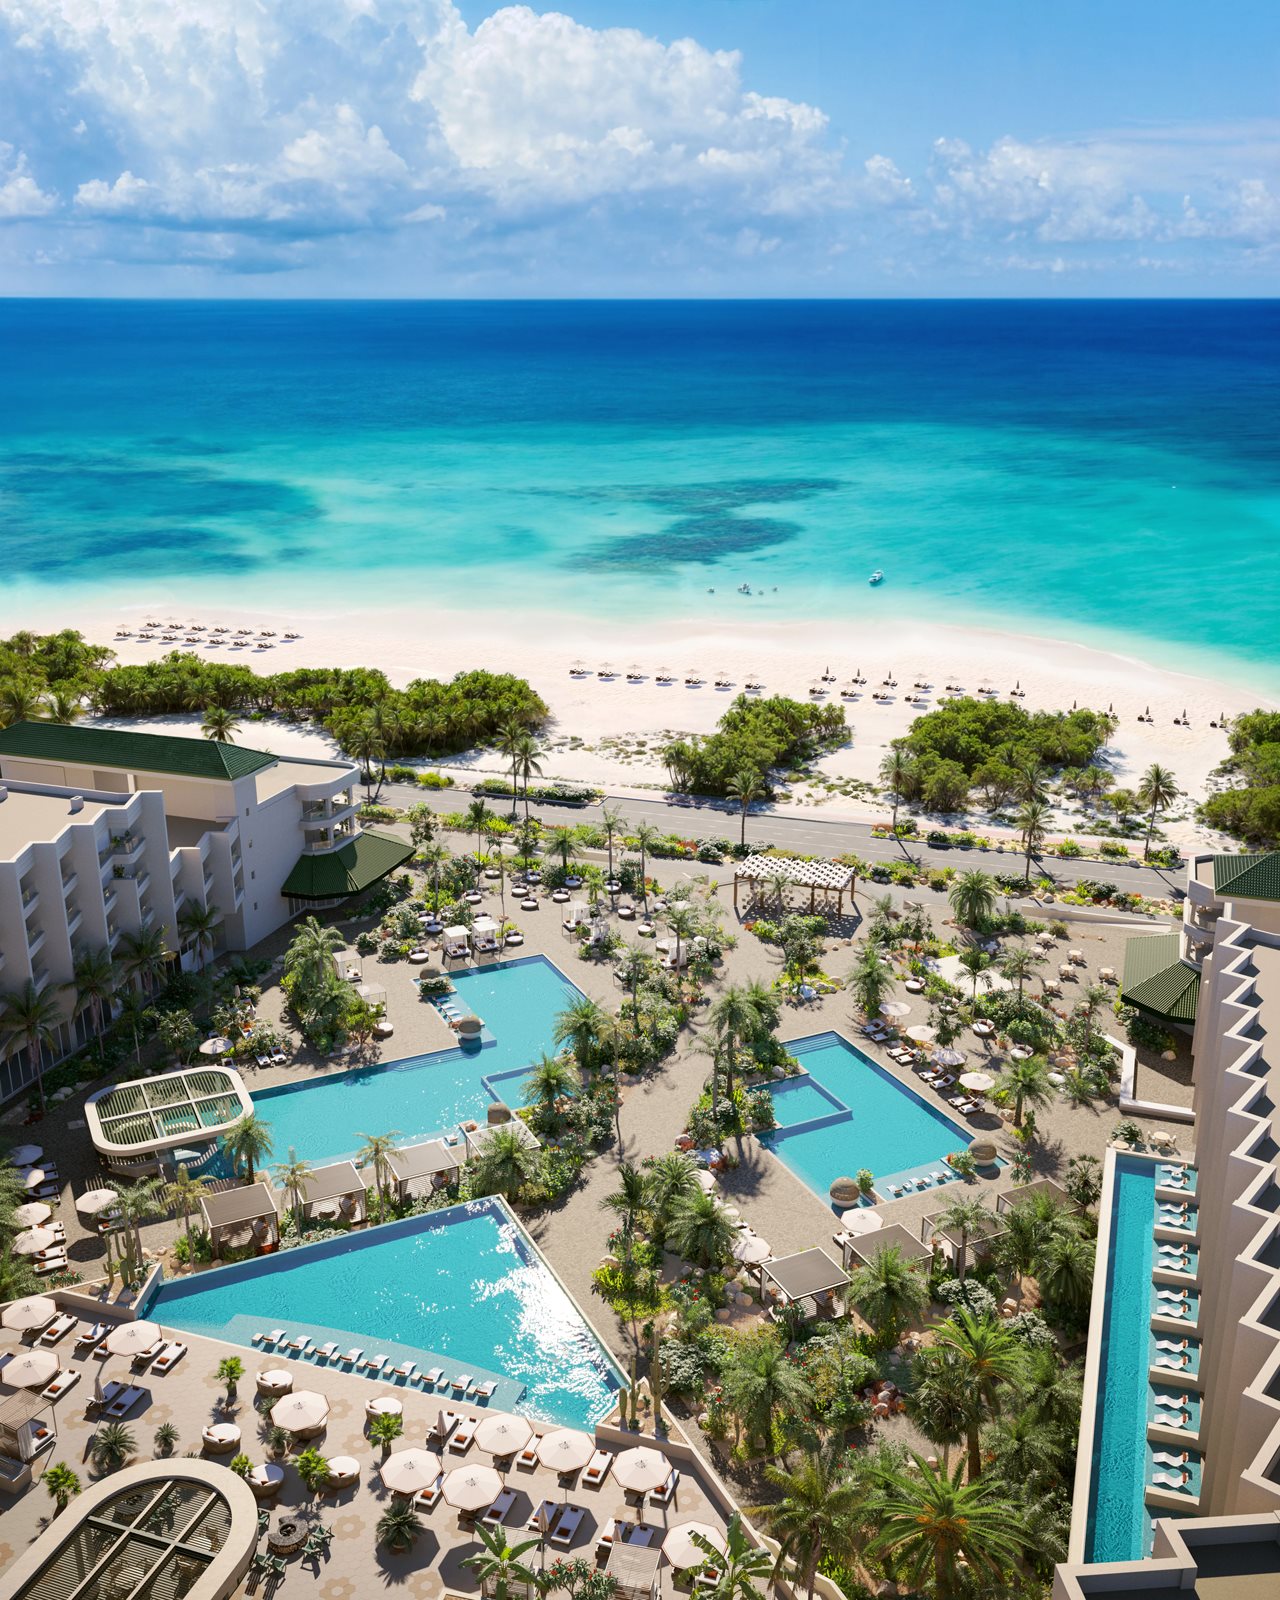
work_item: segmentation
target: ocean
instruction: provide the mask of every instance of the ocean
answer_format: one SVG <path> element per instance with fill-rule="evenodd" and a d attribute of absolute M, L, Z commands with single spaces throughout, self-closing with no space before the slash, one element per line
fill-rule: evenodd
<path fill-rule="evenodd" d="M 19 627 L 24 604 L 70 598 L 324 608 L 392 600 L 398 605 L 520 608 L 624 620 L 845 619 L 920 617 L 1082 640 L 1272 688 L 1280 684 L 1280 304 L 1273 302 L 160 302 L 0 301 L 0 627 Z"/>

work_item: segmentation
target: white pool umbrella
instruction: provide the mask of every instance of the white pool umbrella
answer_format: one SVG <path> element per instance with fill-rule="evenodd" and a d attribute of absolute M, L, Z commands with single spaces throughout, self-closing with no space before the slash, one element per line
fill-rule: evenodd
<path fill-rule="evenodd" d="M 12 1151 L 9 1158 L 14 1165 L 19 1167 L 30 1166 L 42 1159 L 43 1155 L 43 1148 L 34 1144 L 24 1144 Z"/>
<path fill-rule="evenodd" d="M 392 1453 L 378 1470 L 384 1486 L 394 1494 L 412 1495 L 433 1487 L 440 1475 L 441 1463 L 438 1455 L 424 1449 L 415 1447 Z"/>
<path fill-rule="evenodd" d="M 951 1048 L 943 1048 L 933 1052 L 931 1059 L 935 1064 L 950 1067 L 962 1065 L 966 1058 L 964 1052 Z"/>
<path fill-rule="evenodd" d="M 15 1222 L 22 1227 L 33 1227 L 41 1225 L 50 1219 L 52 1215 L 52 1207 L 42 1202 L 30 1202 L 16 1208 L 14 1215 Z"/>
<path fill-rule="evenodd" d="M 461 1511 L 477 1512 L 486 1509 L 503 1490 L 501 1475 L 494 1468 L 479 1466 L 463 1466 L 452 1471 L 444 1479 L 443 1496 L 447 1504 Z"/>
<path fill-rule="evenodd" d="M 706 1550 L 694 1542 L 693 1534 L 701 1535 L 722 1557 L 727 1549 L 723 1534 L 713 1526 L 699 1521 L 691 1521 L 674 1527 L 666 1534 L 661 1547 L 662 1553 L 675 1569 L 686 1569 L 700 1566 L 710 1559 Z"/>
<path fill-rule="evenodd" d="M 669 1479 L 671 1468 L 666 1457 L 659 1451 L 651 1447 L 637 1446 L 622 1452 L 616 1459 L 614 1467 L 614 1478 L 623 1489 L 636 1493 L 646 1493 L 661 1487 Z"/>
<path fill-rule="evenodd" d="M 51 1248 L 57 1241 L 57 1235 L 51 1230 L 44 1228 L 32 1228 L 19 1234 L 14 1238 L 12 1248 L 19 1255 L 34 1255 Z"/>
<path fill-rule="evenodd" d="M 272 1423 L 291 1432 L 296 1432 L 319 1427 L 327 1418 L 329 1411 L 329 1402 L 326 1396 L 316 1391 L 302 1390 L 291 1393 L 276 1402 L 271 1411 Z"/>
<path fill-rule="evenodd" d="M 120 1324 L 109 1332 L 106 1339 L 106 1348 L 109 1354 L 134 1356 L 157 1342 L 161 1336 L 161 1329 L 155 1322 L 144 1319 Z"/>
<path fill-rule="evenodd" d="M 741 1263 L 753 1265 L 762 1263 L 772 1255 L 771 1247 L 767 1241 L 755 1234 L 742 1232 L 735 1241 L 732 1250 L 732 1257 Z"/>
<path fill-rule="evenodd" d="M 34 1349 L 15 1355 L 3 1368 L 0 1375 L 5 1383 L 17 1388 L 42 1388 L 52 1380 L 59 1368 L 59 1358 L 52 1350 Z"/>
<path fill-rule="evenodd" d="M 913 1026 L 906 1030 L 906 1036 L 915 1042 L 924 1043 L 932 1042 L 936 1037 L 937 1029 L 925 1024 L 913 1025 Z"/>
<path fill-rule="evenodd" d="M 559 1429 L 545 1435 L 538 1445 L 538 1457 L 540 1464 L 562 1475 L 579 1470 L 587 1464 L 595 1450 L 594 1439 L 586 1433 L 571 1429 Z"/>
<path fill-rule="evenodd" d="M 32 1167 L 23 1174 L 24 1187 L 29 1191 L 40 1187 L 46 1182 L 46 1174 L 43 1168 L 37 1167 Z"/>
<path fill-rule="evenodd" d="M 233 1042 L 227 1036 L 213 1036 L 203 1041 L 199 1047 L 199 1053 L 209 1057 L 225 1055 L 233 1049 Z"/>
<path fill-rule="evenodd" d="M 57 1313 L 57 1304 L 48 1296 L 34 1295 L 13 1302 L 3 1310 L 0 1320 L 5 1328 L 20 1331 L 28 1331 L 45 1326 Z"/>
<path fill-rule="evenodd" d="M 880 1009 L 881 1014 L 895 1019 L 899 1019 L 908 1015 L 911 1007 L 906 1003 L 901 1001 L 891 1000 L 881 1004 Z"/>
<path fill-rule="evenodd" d="M 985 1092 L 993 1088 L 996 1081 L 992 1075 L 983 1071 L 973 1070 L 960 1075 L 958 1082 L 962 1087 L 978 1092 Z"/>
<path fill-rule="evenodd" d="M 480 1449 L 500 1458 L 513 1455 L 527 1444 L 533 1432 L 532 1426 L 525 1418 L 513 1415 L 496 1414 L 485 1418 L 476 1429 L 475 1441 Z"/>
<path fill-rule="evenodd" d="M 867 1208 L 855 1208 L 843 1213 L 840 1220 L 846 1231 L 852 1234 L 861 1235 L 877 1231 L 883 1226 L 883 1218 L 877 1211 Z"/>
<path fill-rule="evenodd" d="M 118 1201 L 118 1193 L 112 1189 L 104 1187 L 90 1190 L 78 1197 L 75 1204 L 78 1213 L 85 1216 L 95 1216 L 108 1209 Z"/>

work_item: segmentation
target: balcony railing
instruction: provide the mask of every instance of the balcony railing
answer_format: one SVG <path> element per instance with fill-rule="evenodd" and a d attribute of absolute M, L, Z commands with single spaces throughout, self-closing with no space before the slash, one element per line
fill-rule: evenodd
<path fill-rule="evenodd" d="M 63 887 L 64 895 L 73 891 L 78 882 L 78 872 L 73 870 L 68 874 L 63 874 L 61 879 Z"/>

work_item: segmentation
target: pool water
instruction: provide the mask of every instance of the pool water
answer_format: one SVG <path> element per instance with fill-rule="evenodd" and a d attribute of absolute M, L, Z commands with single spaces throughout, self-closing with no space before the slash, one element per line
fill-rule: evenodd
<path fill-rule="evenodd" d="M 825 1202 L 832 1182 L 866 1167 L 875 1175 L 877 1191 L 887 1199 L 891 1182 L 908 1173 L 938 1169 L 952 1176 L 942 1165 L 945 1155 L 967 1146 L 974 1136 L 832 1031 L 785 1043 L 808 1074 L 776 1084 L 771 1090 L 779 1128 L 762 1136 L 762 1142 Z"/>
<path fill-rule="evenodd" d="M 364 1142 L 364 1135 L 395 1132 L 402 1142 L 415 1142 L 456 1128 L 464 1119 L 482 1119 L 488 1102 L 496 1098 L 522 1104 L 521 1086 L 531 1063 L 545 1050 L 553 1050 L 554 1018 L 582 995 L 547 958 L 534 956 L 452 975 L 460 1002 L 485 1022 L 486 1042 L 476 1047 L 457 1047 L 300 1083 L 252 1092 L 255 1113 L 270 1126 L 275 1159 L 282 1160 L 291 1146 L 313 1164 L 352 1156 Z"/>
<path fill-rule="evenodd" d="M 162 1285 L 146 1309 L 161 1325 L 249 1346 L 253 1332 L 276 1327 L 310 1334 L 317 1344 L 330 1337 L 370 1353 L 412 1353 L 420 1366 L 443 1365 L 448 1375 L 490 1373 L 505 1380 L 493 1405 L 564 1425 L 590 1428 L 613 1407 L 622 1377 L 566 1292 L 501 1201 L 490 1199 L 457 1206 Z"/>
<path fill-rule="evenodd" d="M 1110 1244 L 1106 1275 L 1104 1324 L 1099 1352 L 1099 1373 L 1085 1555 L 1089 1562 L 1137 1560 L 1143 1555 L 1147 1521 L 1144 1500 L 1147 1459 L 1152 1261 L 1154 1250 L 1155 1169 L 1151 1162 L 1119 1155 L 1115 1159 L 1111 1209 Z"/>

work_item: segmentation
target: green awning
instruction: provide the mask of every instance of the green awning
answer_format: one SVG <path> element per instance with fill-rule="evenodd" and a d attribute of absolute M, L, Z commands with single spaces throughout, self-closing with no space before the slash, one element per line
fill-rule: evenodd
<path fill-rule="evenodd" d="M 297 899 L 334 900 L 361 892 L 411 859 L 415 852 L 412 844 L 398 837 L 367 828 L 336 851 L 302 855 L 281 887 L 285 896 Z"/>
<path fill-rule="evenodd" d="M 1268 854 L 1217 855 L 1213 859 L 1215 890 L 1224 897 L 1241 899 L 1280 900 L 1280 853 L 1273 852 Z"/>
<path fill-rule="evenodd" d="M 1122 997 L 1125 1003 L 1174 1022 L 1190 1023 L 1195 1021 L 1201 977 L 1200 972 L 1180 955 L 1181 935 L 1136 936 L 1127 942 L 1122 985 Z"/>

